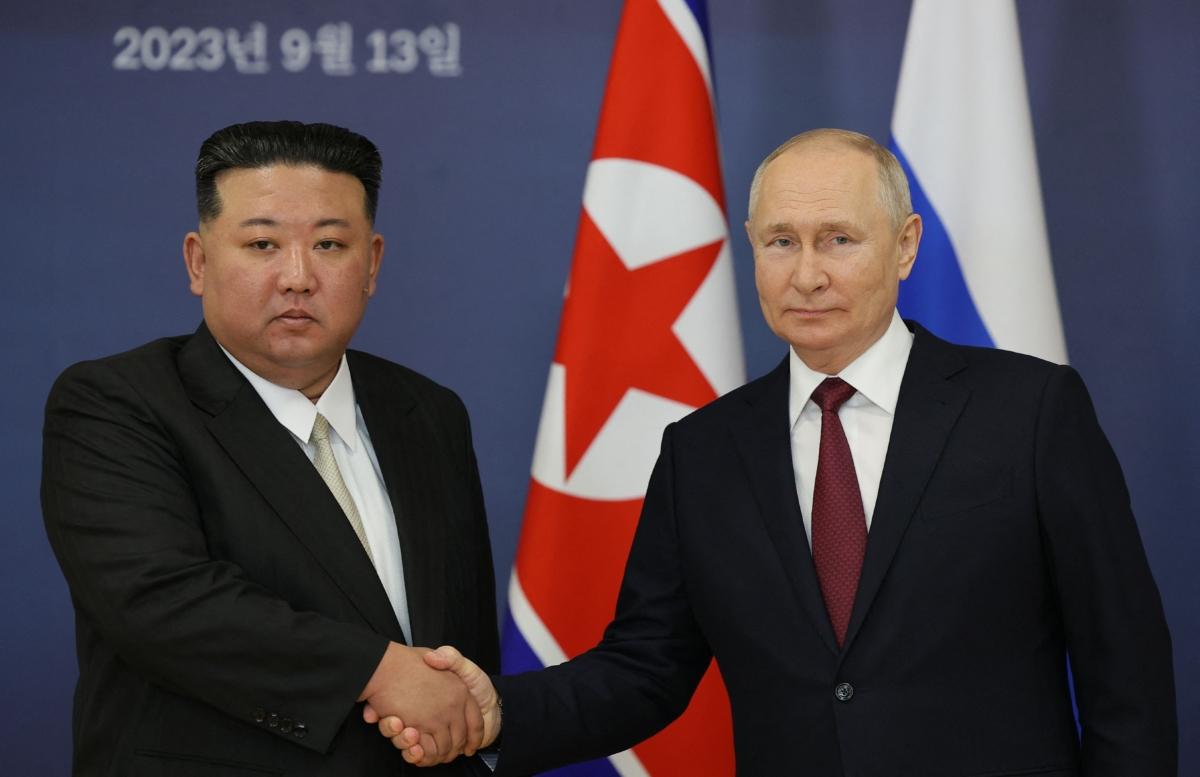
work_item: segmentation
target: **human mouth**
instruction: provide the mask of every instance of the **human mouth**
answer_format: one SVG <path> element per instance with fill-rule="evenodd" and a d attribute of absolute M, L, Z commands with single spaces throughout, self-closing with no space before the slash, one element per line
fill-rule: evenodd
<path fill-rule="evenodd" d="M 299 308 L 292 308 L 281 313 L 276 316 L 276 320 L 281 323 L 288 326 L 302 326 L 315 320 L 311 315 L 304 310 Z"/>
<path fill-rule="evenodd" d="M 791 315 L 804 319 L 816 319 L 831 313 L 833 309 L 815 309 L 793 308 L 789 308 L 786 312 Z"/>

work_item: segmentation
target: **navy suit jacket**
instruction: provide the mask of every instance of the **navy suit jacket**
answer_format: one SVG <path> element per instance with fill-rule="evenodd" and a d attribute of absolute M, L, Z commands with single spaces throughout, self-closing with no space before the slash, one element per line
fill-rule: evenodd
<path fill-rule="evenodd" d="M 1100 429 L 1083 383 L 1072 369 L 997 350 L 953 346 L 914 325 L 915 338 L 901 390 L 845 648 L 839 650 L 820 593 L 799 508 L 790 453 L 787 363 L 667 428 L 626 569 L 614 619 L 598 647 L 560 667 L 495 680 L 505 705 L 499 775 L 533 772 L 561 762 L 620 751 L 647 737 L 681 713 L 711 657 L 715 657 L 730 694 L 738 774 L 876 777 L 949 777 L 1017 775 L 1165 777 L 1176 773 L 1177 733 L 1170 643 L 1158 594 L 1144 555 L 1117 460 Z M 1078 736 L 1069 693 L 1069 652 L 1083 735 Z"/>
<path fill-rule="evenodd" d="M 42 493 L 45 524 L 74 601 L 80 674 L 74 710 L 75 775 L 392 775 L 405 771 L 401 756 L 374 728 L 363 723 L 356 700 L 390 641 L 406 641 L 375 571 L 336 501 L 292 437 L 201 326 L 194 335 L 157 341 L 127 353 L 70 367 L 55 383 L 46 410 Z M 353 383 L 396 517 L 413 630 L 411 645 L 455 644 L 493 670 L 499 665 L 493 571 L 483 503 L 466 411 L 455 394 L 405 368 L 365 354 L 348 353 Z M 442 768 L 449 775 L 473 768 L 464 763 Z"/>

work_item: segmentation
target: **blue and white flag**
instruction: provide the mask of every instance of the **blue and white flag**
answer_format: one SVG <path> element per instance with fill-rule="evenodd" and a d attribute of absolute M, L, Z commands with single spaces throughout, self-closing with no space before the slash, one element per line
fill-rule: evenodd
<path fill-rule="evenodd" d="M 924 232 L 914 273 L 901 286 L 899 306 L 902 315 L 916 319 L 938 335 L 959 343 L 994 346 L 1064 363 L 1067 359 L 1045 225 L 1015 5 L 1012 0 L 913 0 L 892 122 L 892 147 L 905 169 L 912 189 L 914 210 L 923 217 Z"/>

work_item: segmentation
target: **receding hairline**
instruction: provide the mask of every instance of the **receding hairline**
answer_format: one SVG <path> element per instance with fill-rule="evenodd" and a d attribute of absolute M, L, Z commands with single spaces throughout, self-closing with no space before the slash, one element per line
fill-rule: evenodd
<path fill-rule="evenodd" d="M 756 170 L 750 187 L 748 207 L 748 219 L 753 217 L 765 172 L 775 160 L 787 153 L 805 147 L 847 148 L 861 152 L 874 160 L 879 180 L 879 197 L 881 205 L 887 210 L 894 227 L 898 229 L 912 212 L 911 199 L 907 178 L 898 160 L 889 150 L 867 135 L 849 130 L 833 128 L 820 128 L 802 132 L 786 140 L 765 157 Z"/>

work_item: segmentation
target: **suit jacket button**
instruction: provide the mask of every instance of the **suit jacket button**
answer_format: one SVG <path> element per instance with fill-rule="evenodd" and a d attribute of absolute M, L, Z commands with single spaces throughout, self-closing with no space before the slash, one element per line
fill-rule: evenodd
<path fill-rule="evenodd" d="M 836 685 L 834 692 L 835 699 L 843 703 L 851 700 L 854 695 L 854 687 L 849 683 L 843 682 Z"/>
<path fill-rule="evenodd" d="M 289 718 L 284 718 L 280 719 L 279 726 L 280 732 L 285 734 L 290 733 L 293 729 L 293 721 Z"/>
<path fill-rule="evenodd" d="M 266 713 L 263 708 L 259 707 L 254 709 L 252 715 L 254 722 L 259 724 L 263 723 L 266 718 Z"/>
<path fill-rule="evenodd" d="M 279 717 L 277 713 L 272 712 L 268 715 L 267 719 L 267 723 L 269 727 L 273 728 L 277 728 L 279 725 Z"/>
<path fill-rule="evenodd" d="M 307 727 L 302 723 L 295 723 L 291 732 L 294 737 L 302 739 L 307 735 Z"/>

